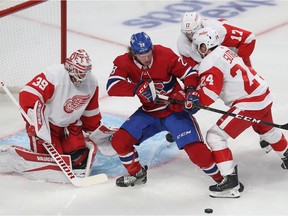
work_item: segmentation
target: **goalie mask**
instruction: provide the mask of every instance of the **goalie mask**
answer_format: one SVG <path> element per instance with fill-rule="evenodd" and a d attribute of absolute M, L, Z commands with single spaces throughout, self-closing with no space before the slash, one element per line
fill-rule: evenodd
<path fill-rule="evenodd" d="M 201 28 L 202 19 L 198 13 L 196 12 L 187 12 L 182 16 L 181 23 L 181 32 L 185 34 L 191 41 L 193 36 L 193 35 L 197 30 Z"/>
<path fill-rule="evenodd" d="M 70 57 L 66 59 L 64 66 L 65 68 L 68 72 L 70 76 L 73 83 L 77 86 L 79 86 L 86 78 L 88 73 L 91 72 L 92 68 L 91 60 L 90 60 L 89 56 L 85 50 L 81 49 L 78 50 L 72 53 Z"/>

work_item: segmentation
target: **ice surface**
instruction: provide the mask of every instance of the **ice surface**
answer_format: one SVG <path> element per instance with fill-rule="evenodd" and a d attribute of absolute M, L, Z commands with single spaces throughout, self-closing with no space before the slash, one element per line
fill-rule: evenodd
<path fill-rule="evenodd" d="M 245 190 L 239 199 L 213 199 L 208 196 L 208 186 L 215 183 L 191 163 L 185 153 L 177 150 L 173 144 L 169 147 L 163 137 L 158 137 L 146 142 L 140 150 L 141 161 L 149 165 L 147 185 L 130 188 L 118 188 L 115 184 L 115 178 L 125 170 L 119 165 L 118 158 L 103 159 L 100 155 L 92 171 L 97 173 L 97 164 L 99 169 L 106 170 L 109 176 L 108 183 L 86 188 L 76 188 L 71 185 L 65 185 L 31 180 L 20 176 L 0 175 L 1 190 L 0 205 L 0 214 L 7 215 L 15 214 L 20 215 L 205 215 L 204 208 L 210 208 L 214 209 L 213 215 L 287 215 L 287 204 L 288 172 L 280 167 L 281 162 L 274 152 L 267 154 L 258 146 L 259 137 L 249 129 L 235 140 L 229 140 L 234 157 L 239 169 L 239 178 L 245 186 Z M 68 53 L 82 47 L 90 54 L 100 87 L 100 102 L 101 110 L 104 114 L 104 120 L 106 124 L 118 125 L 132 113 L 139 105 L 138 98 L 127 98 L 107 97 L 105 90 L 107 78 L 112 68 L 112 62 L 116 56 L 125 52 L 131 34 L 140 31 L 146 31 L 151 37 L 153 42 L 162 44 L 170 47 L 176 52 L 176 42 L 179 32 L 179 23 L 165 22 L 158 27 L 144 29 L 137 26 L 122 25 L 125 21 L 142 17 L 156 11 L 161 12 L 185 1 L 68 1 L 68 30 Z M 252 57 L 254 68 L 268 81 L 275 100 L 273 109 L 275 123 L 283 124 L 288 122 L 288 107 L 287 92 L 285 86 L 288 79 L 287 63 L 288 33 L 288 1 L 261 1 L 267 4 L 257 7 L 238 8 L 239 15 L 229 18 L 230 22 L 251 30 L 256 33 L 257 39 L 256 47 Z M 27 143 L 23 134 L 24 123 L 17 109 L 10 104 L 1 104 L 0 129 L 0 143 L 14 142 Z M 204 110 L 196 114 L 204 135 L 219 117 L 219 114 L 209 112 Z M 213 1 L 214 9 L 232 1 Z M 213 107 L 226 110 L 226 107 L 220 102 L 216 102 Z M 233 1 L 243 5 L 248 3 L 244 1 Z M 276 6 L 268 6 L 269 2 Z M 288 133 L 283 131 L 287 138 Z"/>

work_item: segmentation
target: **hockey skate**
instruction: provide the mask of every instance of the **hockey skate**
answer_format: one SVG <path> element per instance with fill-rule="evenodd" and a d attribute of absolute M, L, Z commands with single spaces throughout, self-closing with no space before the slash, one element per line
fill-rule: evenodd
<path fill-rule="evenodd" d="M 244 190 L 244 186 L 240 181 L 239 183 L 239 187 L 238 191 L 241 192 L 245 191 Z"/>
<path fill-rule="evenodd" d="M 147 172 L 148 166 L 145 165 L 139 172 L 134 175 L 130 175 L 119 177 L 116 181 L 116 185 L 120 187 L 127 187 L 136 185 L 145 184 L 147 181 Z"/>
<path fill-rule="evenodd" d="M 272 146 L 271 148 L 270 143 L 268 143 L 268 142 L 264 140 L 260 140 L 260 147 L 267 153 L 268 153 L 272 150 Z"/>
<path fill-rule="evenodd" d="M 225 176 L 223 180 L 219 183 L 215 185 L 213 185 L 209 187 L 210 193 L 210 197 L 217 198 L 239 198 L 240 196 L 240 190 L 241 190 L 239 181 L 238 180 L 238 175 L 237 166 L 235 166 L 234 171 L 232 174 Z M 243 186 L 242 191 L 244 190 L 244 186 L 242 185 Z"/>
<path fill-rule="evenodd" d="M 244 191 L 244 186 L 240 181 L 239 184 L 239 190 L 238 190 L 240 193 Z M 221 182 L 216 182 L 219 183 Z"/>
<path fill-rule="evenodd" d="M 286 153 L 285 151 L 284 156 L 286 157 L 282 158 L 283 164 L 282 162 L 281 167 L 284 169 L 288 169 L 288 150 L 286 150 Z"/>

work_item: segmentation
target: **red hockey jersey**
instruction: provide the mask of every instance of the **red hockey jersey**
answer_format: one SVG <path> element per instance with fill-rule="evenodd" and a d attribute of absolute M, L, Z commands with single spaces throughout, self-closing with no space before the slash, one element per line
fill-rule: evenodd
<path fill-rule="evenodd" d="M 114 61 L 114 66 L 107 83 L 107 91 L 109 96 L 134 96 L 134 89 L 137 83 L 142 80 L 147 80 L 151 78 L 154 81 L 155 87 L 158 93 L 169 96 L 181 89 L 181 86 L 178 81 L 179 80 L 183 82 L 185 86 L 192 86 L 197 87 L 198 81 L 197 72 L 192 70 L 193 69 L 169 48 L 159 45 L 154 45 L 153 52 L 153 59 L 151 63 L 148 67 L 144 67 L 132 58 L 128 53 L 118 56 Z M 160 117 L 167 117 L 172 111 L 167 108 L 167 105 L 163 104 L 155 104 L 153 101 L 148 103 L 142 103 L 142 109 L 152 115 Z"/>

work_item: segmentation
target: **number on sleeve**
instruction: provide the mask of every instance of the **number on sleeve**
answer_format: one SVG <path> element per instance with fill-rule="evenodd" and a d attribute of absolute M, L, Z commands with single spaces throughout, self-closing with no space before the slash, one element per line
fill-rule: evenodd
<path fill-rule="evenodd" d="M 239 41 L 243 40 L 242 39 L 243 32 L 236 30 L 232 30 L 231 39 L 234 40 L 234 39 Z"/>
<path fill-rule="evenodd" d="M 213 85 L 214 83 L 213 75 L 212 74 L 208 74 L 207 78 L 206 75 L 201 77 L 200 86 L 203 87 L 207 85 Z"/>
<path fill-rule="evenodd" d="M 184 61 L 180 56 L 178 59 L 178 63 L 179 62 L 184 66 L 186 67 L 187 65 L 186 61 L 185 63 Z"/>
<path fill-rule="evenodd" d="M 35 82 L 34 82 L 31 84 L 40 88 L 40 89 L 44 91 L 48 84 L 48 81 L 44 79 L 41 77 L 37 77 Z"/>

